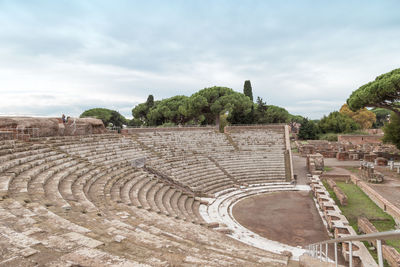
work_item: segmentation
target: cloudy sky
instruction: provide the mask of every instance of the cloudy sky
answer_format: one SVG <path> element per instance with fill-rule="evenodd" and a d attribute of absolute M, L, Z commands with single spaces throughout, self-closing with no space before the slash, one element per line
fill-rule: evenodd
<path fill-rule="evenodd" d="M 400 1 L 289 1 L 285 0 L 269 1 L 210 0 L 174 1 L 88 1 L 82 0 L 70 1 L 34 1 L 0 0 L 0 114 L 55 116 L 62 114 L 77 116 L 87 108 L 104 107 L 116 110 L 131 118 L 131 109 L 138 103 L 145 101 L 148 94 L 153 94 L 157 100 L 179 94 L 190 95 L 200 89 L 216 85 L 229 87 L 242 92 L 244 80 L 251 80 L 254 96 L 260 96 L 269 104 L 285 107 L 289 112 L 315 119 L 340 108 L 351 92 L 380 74 L 400 67 Z"/>

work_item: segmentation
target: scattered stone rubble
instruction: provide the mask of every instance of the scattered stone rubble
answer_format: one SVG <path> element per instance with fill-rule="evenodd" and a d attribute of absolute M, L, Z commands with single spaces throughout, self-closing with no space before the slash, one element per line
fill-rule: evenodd
<path fill-rule="evenodd" d="M 360 175 L 362 179 L 368 182 L 373 183 L 382 183 L 384 180 L 384 175 L 381 173 L 377 171 L 375 171 L 374 164 L 369 162 L 363 161 L 361 163 L 360 171 Z"/>
<path fill-rule="evenodd" d="M 363 160 L 371 162 L 374 162 L 376 158 L 380 157 L 388 159 L 400 160 L 400 151 L 393 145 L 384 144 L 380 143 L 371 143 L 355 144 L 347 142 L 331 142 L 324 140 L 309 140 L 305 141 L 295 141 L 296 146 L 299 152 L 303 156 L 307 156 L 308 154 L 312 154 L 319 153 L 326 158 L 336 158 L 339 160 Z"/>

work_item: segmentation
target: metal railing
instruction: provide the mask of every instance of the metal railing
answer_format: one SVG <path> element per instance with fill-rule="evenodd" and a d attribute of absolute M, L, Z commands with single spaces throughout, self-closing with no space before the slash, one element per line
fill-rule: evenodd
<path fill-rule="evenodd" d="M 382 244 L 382 240 L 387 240 L 400 239 L 400 230 L 394 230 L 392 231 L 380 232 L 361 235 L 355 235 L 339 238 L 324 241 L 312 244 L 306 246 L 309 255 L 315 258 L 319 258 L 321 262 L 322 261 L 330 261 L 328 257 L 328 244 L 334 244 L 334 261 L 337 267 L 338 266 L 337 243 L 349 243 L 349 267 L 353 267 L 353 241 L 376 241 L 376 246 L 378 258 L 378 263 L 379 267 L 383 267 Z M 322 252 L 323 246 L 325 246 L 325 253 Z"/>

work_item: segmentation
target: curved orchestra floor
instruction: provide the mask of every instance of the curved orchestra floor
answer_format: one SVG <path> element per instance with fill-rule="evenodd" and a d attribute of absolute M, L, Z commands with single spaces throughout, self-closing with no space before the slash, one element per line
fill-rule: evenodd
<path fill-rule="evenodd" d="M 249 197 L 242 200 L 235 204 L 232 210 L 233 216 L 241 225 L 262 236 L 269 239 L 293 246 L 303 246 L 312 243 L 328 239 L 329 237 L 316 208 L 314 202 L 307 191 L 299 191 L 295 192 L 277 192 Z"/>

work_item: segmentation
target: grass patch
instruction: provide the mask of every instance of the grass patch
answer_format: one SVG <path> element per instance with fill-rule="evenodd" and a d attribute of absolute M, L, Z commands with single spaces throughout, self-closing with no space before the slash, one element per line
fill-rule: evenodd
<path fill-rule="evenodd" d="M 324 170 L 323 168 L 324 172 L 328 172 L 333 170 L 333 168 L 328 166 L 324 166 Z"/>
<path fill-rule="evenodd" d="M 299 148 L 295 147 L 293 148 L 292 149 L 293 154 L 294 153 L 298 153 L 298 149 Z"/>
<path fill-rule="evenodd" d="M 338 141 L 338 134 L 334 133 L 328 133 L 324 134 L 321 134 L 319 137 L 320 140 L 334 141 Z"/>
<path fill-rule="evenodd" d="M 326 181 L 322 181 L 329 194 L 342 212 L 342 213 L 348 220 L 353 229 L 359 232 L 357 222 L 358 216 L 364 216 L 368 218 L 372 224 L 376 227 L 378 231 L 387 231 L 395 229 L 396 224 L 393 218 L 382 210 L 357 186 L 352 183 L 348 183 L 340 181 L 336 181 L 337 186 L 345 193 L 348 198 L 348 206 L 341 206 L 335 194 Z M 364 240 L 364 244 L 376 262 L 378 261 L 377 252 L 378 251 L 369 249 L 373 246 Z M 400 240 L 387 240 L 386 244 L 390 245 L 400 252 Z M 384 267 L 390 267 L 386 260 L 384 260 Z"/>
<path fill-rule="evenodd" d="M 353 173 L 358 174 L 359 172 L 359 168 L 357 167 L 348 166 L 344 167 L 344 168 L 352 172 Z"/>
<path fill-rule="evenodd" d="M 339 188 L 345 193 L 348 198 L 348 206 L 339 206 L 343 213 L 349 221 L 350 225 L 352 225 L 355 230 L 358 231 L 357 220 L 358 217 L 363 216 L 367 217 L 375 227 L 377 227 L 378 231 L 384 231 L 389 230 L 388 227 L 395 228 L 395 223 L 392 217 L 386 213 L 381 209 L 357 186 L 352 183 L 348 183 L 340 181 L 335 182 Z"/>
<path fill-rule="evenodd" d="M 310 144 L 306 141 L 301 141 L 300 143 L 304 145 L 306 144 Z"/>
<path fill-rule="evenodd" d="M 355 131 L 353 132 L 341 134 L 344 135 L 370 135 L 368 132 L 364 131 Z"/>
<path fill-rule="evenodd" d="M 396 229 L 396 224 L 393 218 L 374 203 L 359 187 L 352 183 L 348 183 L 341 181 L 336 181 L 337 186 L 345 193 L 348 198 L 348 206 L 341 206 L 333 191 L 325 181 L 324 185 L 327 189 L 329 193 L 342 212 L 342 213 L 348 220 L 350 225 L 359 233 L 357 222 L 358 217 L 365 216 L 376 228 L 380 232 L 392 230 Z M 389 240 L 385 242 L 391 246 L 395 248 L 400 253 L 400 240 Z M 374 250 L 370 252 L 374 257 Z M 376 251 L 375 254 L 376 257 Z"/>

